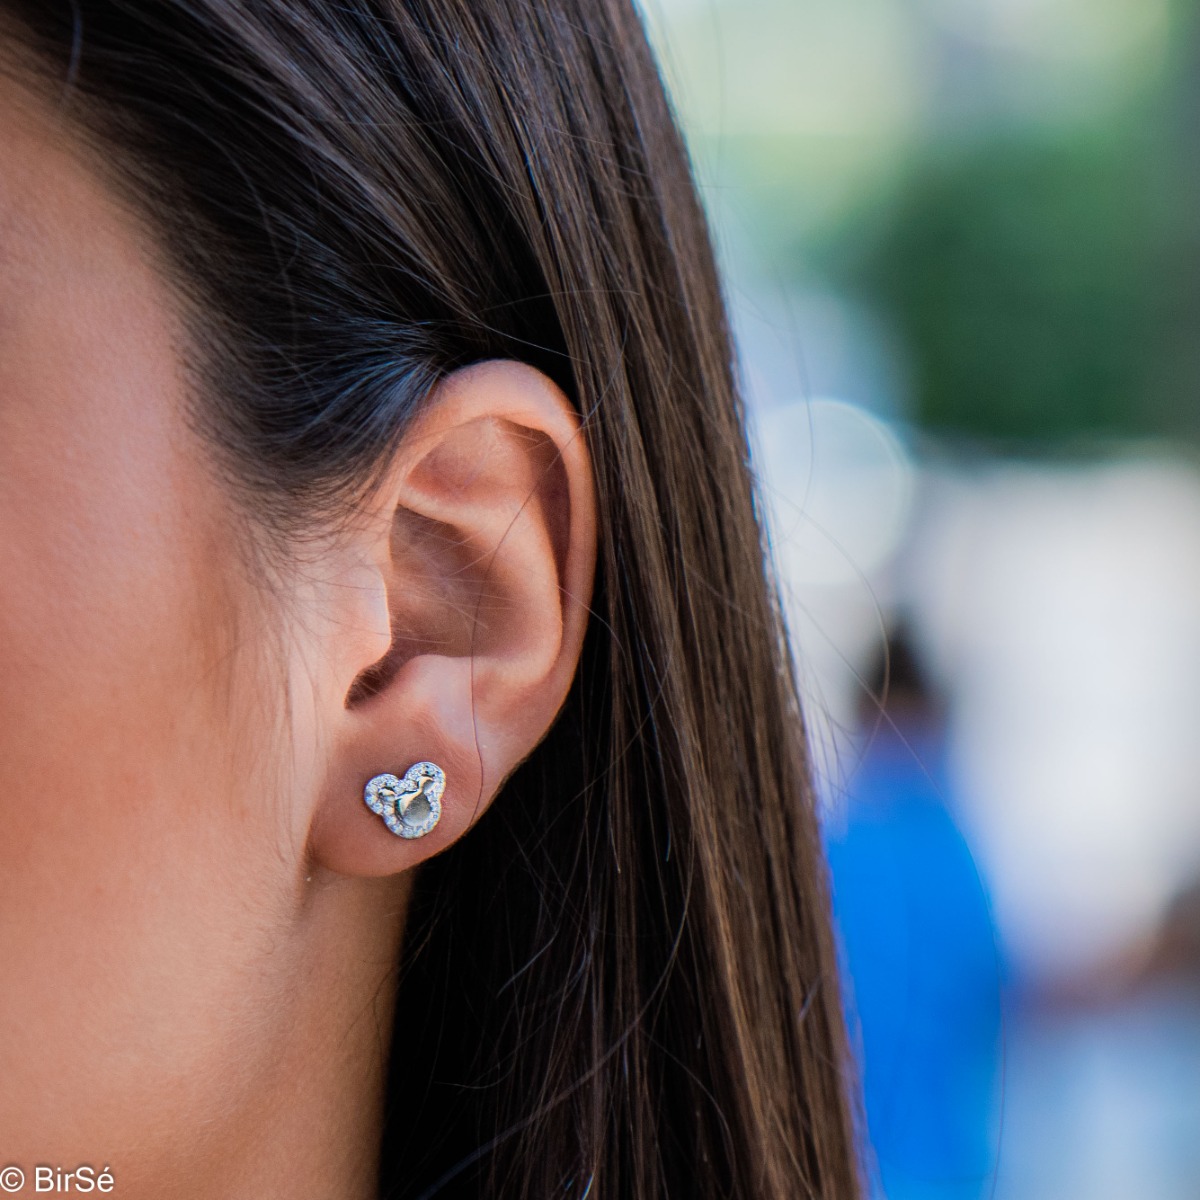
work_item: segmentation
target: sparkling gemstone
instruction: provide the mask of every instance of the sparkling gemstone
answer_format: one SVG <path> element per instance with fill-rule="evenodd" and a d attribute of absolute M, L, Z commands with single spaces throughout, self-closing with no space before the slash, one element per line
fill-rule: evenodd
<path fill-rule="evenodd" d="M 381 816 L 393 805 L 400 791 L 400 781 L 393 775 L 386 773 L 369 780 L 364 790 L 364 800 L 367 806 L 373 812 Z"/>

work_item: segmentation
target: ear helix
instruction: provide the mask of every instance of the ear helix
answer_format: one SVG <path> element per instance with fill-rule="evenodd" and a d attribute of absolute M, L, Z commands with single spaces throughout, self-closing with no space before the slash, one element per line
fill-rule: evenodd
<path fill-rule="evenodd" d="M 422 838 L 436 826 L 441 814 L 441 798 L 445 788 L 445 772 L 433 762 L 423 761 L 410 766 L 402 777 L 387 773 L 375 776 L 364 787 L 364 802 L 371 811 L 381 817 L 389 830 L 397 836 L 408 839 Z"/>

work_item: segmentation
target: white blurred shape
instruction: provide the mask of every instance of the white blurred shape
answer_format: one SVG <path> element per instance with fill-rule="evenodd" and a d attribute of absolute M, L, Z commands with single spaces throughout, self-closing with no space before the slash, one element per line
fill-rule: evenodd
<path fill-rule="evenodd" d="M 907 452 L 885 423 L 856 405 L 833 399 L 815 399 L 760 411 L 757 420 L 756 466 L 768 513 L 777 562 L 788 584 L 794 588 L 855 584 L 879 571 L 895 553 L 907 526 L 913 495 L 913 467 Z"/>
<path fill-rule="evenodd" d="M 1184 464 L 1146 459 L 1079 468 L 1012 466 L 935 478 L 913 565 L 911 590 L 943 677 L 954 682 L 956 758 L 965 806 L 962 814 L 989 878 L 1005 939 L 1028 967 L 1052 974 L 1084 969 L 1146 933 L 1173 892 L 1197 868 L 1200 821 L 1200 477 Z"/>
<path fill-rule="evenodd" d="M 859 672 L 880 637 L 890 592 L 889 567 L 906 536 L 914 490 L 914 467 L 906 450 L 884 421 L 857 406 L 831 398 L 759 410 L 752 427 L 757 472 L 803 695 L 815 767 L 823 795 L 833 800 L 846 770 L 860 689 Z"/>

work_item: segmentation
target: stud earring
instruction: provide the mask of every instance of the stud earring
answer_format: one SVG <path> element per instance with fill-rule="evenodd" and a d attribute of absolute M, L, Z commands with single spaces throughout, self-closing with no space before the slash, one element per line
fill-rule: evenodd
<path fill-rule="evenodd" d="M 365 785 L 364 802 L 371 811 L 380 816 L 392 834 L 408 839 L 421 838 L 433 829 L 441 815 L 441 799 L 445 786 L 445 772 L 433 762 L 423 761 L 410 766 L 402 778 L 389 773 L 377 775 Z"/>

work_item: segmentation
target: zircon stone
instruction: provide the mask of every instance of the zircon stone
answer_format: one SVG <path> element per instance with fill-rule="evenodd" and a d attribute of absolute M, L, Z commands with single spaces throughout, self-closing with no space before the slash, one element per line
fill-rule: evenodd
<path fill-rule="evenodd" d="M 400 780 L 389 772 L 370 779 L 364 790 L 364 802 L 369 809 L 376 814 L 382 816 L 393 807 L 400 790 Z"/>

